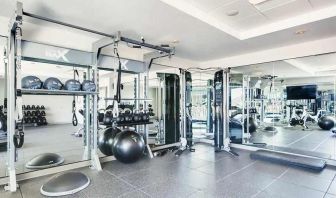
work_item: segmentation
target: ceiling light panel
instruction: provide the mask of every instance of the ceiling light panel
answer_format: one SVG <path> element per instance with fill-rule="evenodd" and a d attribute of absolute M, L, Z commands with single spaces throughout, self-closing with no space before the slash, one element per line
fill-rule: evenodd
<path fill-rule="evenodd" d="M 288 18 L 300 15 L 305 14 L 313 10 L 311 6 L 307 0 L 295 0 L 297 1 L 292 1 L 277 7 L 271 8 L 273 9 L 263 11 L 263 14 L 272 20 L 281 20 L 288 19 Z"/>
<path fill-rule="evenodd" d="M 309 0 L 310 3 L 314 10 L 315 9 L 320 9 L 325 8 L 329 6 L 334 6 L 336 5 L 336 1 L 334 0 Z"/>
<path fill-rule="evenodd" d="M 266 1 L 256 4 L 252 4 L 256 7 L 255 8 L 262 12 L 270 10 L 275 8 L 280 7 L 282 6 L 296 1 L 297 0 L 268 0 L 270 1 Z"/>

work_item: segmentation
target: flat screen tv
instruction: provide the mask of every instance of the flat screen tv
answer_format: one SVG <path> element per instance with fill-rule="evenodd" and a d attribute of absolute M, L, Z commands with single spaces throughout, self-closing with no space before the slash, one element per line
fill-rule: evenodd
<path fill-rule="evenodd" d="M 309 99 L 316 99 L 317 95 L 317 85 L 305 85 L 301 86 L 287 86 L 286 88 L 287 96 L 287 100 L 292 100 Z"/>

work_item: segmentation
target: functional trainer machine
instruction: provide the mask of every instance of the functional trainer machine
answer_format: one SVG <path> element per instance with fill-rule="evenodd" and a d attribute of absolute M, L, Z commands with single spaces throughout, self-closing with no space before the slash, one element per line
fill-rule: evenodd
<path fill-rule="evenodd" d="M 171 147 L 180 146 L 180 139 L 181 135 L 180 126 L 180 78 L 177 74 L 167 73 L 157 73 L 159 80 L 159 95 L 161 99 L 161 104 L 159 108 L 159 114 L 158 112 L 159 120 L 159 131 L 158 136 L 159 144 L 164 145 L 167 147 Z"/>
<path fill-rule="evenodd" d="M 190 150 L 188 151 L 193 152 L 196 150 L 192 148 L 193 144 L 192 120 L 191 112 L 192 106 L 192 99 L 191 95 L 192 87 L 192 78 L 191 73 L 182 69 L 180 69 L 181 79 L 181 98 L 180 96 L 181 102 L 181 132 L 182 130 L 181 138 L 186 141 L 184 141 L 185 145 L 181 145 L 183 146 L 174 154 L 177 156 L 181 155 L 185 150 Z"/>
<path fill-rule="evenodd" d="M 218 71 L 215 73 L 214 80 L 214 105 L 215 119 L 214 136 L 215 152 L 225 151 L 234 156 L 238 156 L 238 154 L 232 151 L 230 147 L 230 143 L 229 120 L 229 78 L 230 70 L 228 67 L 227 69 Z"/>
<path fill-rule="evenodd" d="M 73 67 L 73 65 L 87 69 L 86 76 L 86 80 L 92 80 L 98 88 L 99 82 L 98 74 L 100 68 L 111 68 L 116 62 L 116 58 L 112 56 L 102 55 L 101 52 L 104 47 L 111 45 L 117 46 L 118 42 L 123 42 L 134 45 L 138 48 L 144 47 L 152 49 L 156 51 L 146 54 L 143 62 L 138 62 L 134 68 L 122 67 L 123 70 L 133 70 L 144 73 L 144 97 L 147 98 L 148 86 L 148 72 L 154 59 L 173 55 L 174 51 L 168 46 L 159 46 L 150 44 L 143 41 L 138 41 L 121 36 L 120 32 L 113 34 L 104 33 L 48 18 L 23 11 L 23 3 L 17 2 L 15 13 L 9 23 L 9 28 L 5 59 L 6 95 L 8 103 L 7 110 L 7 150 L 8 154 L 7 163 L 7 178 L 1 180 L 1 183 L 8 178 L 8 182 L 4 189 L 15 192 L 17 188 L 17 179 L 27 178 L 23 176 L 17 178 L 15 167 L 15 163 L 18 157 L 17 149 L 23 145 L 24 135 L 22 105 L 22 95 L 26 94 L 33 95 L 43 95 L 84 96 L 84 130 L 83 137 L 84 151 L 83 158 L 85 162 L 70 164 L 57 169 L 50 168 L 49 171 L 35 171 L 33 175 L 44 175 L 77 168 L 84 164 L 92 167 L 97 170 L 101 170 L 100 160 L 98 156 L 97 147 L 97 137 L 98 125 L 97 121 L 98 92 L 75 91 L 61 90 L 36 90 L 22 89 L 21 84 L 21 60 L 47 63 Z M 36 19 L 103 36 L 105 37 L 92 44 L 92 52 L 88 52 L 26 41 L 22 40 L 22 25 L 24 16 Z M 79 179 L 84 177 L 78 176 Z M 145 131 L 149 130 L 145 127 Z M 145 107 L 147 106 L 145 101 Z"/>

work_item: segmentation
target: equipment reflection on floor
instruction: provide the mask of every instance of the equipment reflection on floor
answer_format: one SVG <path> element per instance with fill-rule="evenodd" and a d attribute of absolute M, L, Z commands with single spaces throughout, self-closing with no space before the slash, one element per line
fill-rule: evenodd
<path fill-rule="evenodd" d="M 330 159 L 336 159 L 336 134 L 332 133 L 333 132 L 327 130 L 323 130 L 315 124 L 308 124 L 309 129 L 302 130 L 302 127 L 298 126 L 294 127 L 289 127 L 286 125 L 277 124 L 275 127 L 277 129 L 276 132 L 265 131 L 261 125 L 257 130 L 257 132 L 251 134 L 250 143 L 263 143 L 267 144 L 267 148 L 277 150 L 289 152 L 298 152 L 301 154 L 313 154 L 313 156 Z M 205 133 L 206 129 L 206 125 L 198 124 L 196 129 L 193 128 L 194 137 L 195 141 L 200 139 L 207 140 L 211 143 L 213 142 L 213 136 L 209 133 Z"/>
<path fill-rule="evenodd" d="M 335 159 L 336 149 L 336 135 L 329 131 L 322 130 L 316 125 L 308 125 L 309 129 L 302 130 L 302 127 L 298 127 L 276 126 L 277 132 L 270 132 L 264 131 L 259 128 L 256 133 L 253 133 L 250 141 L 253 143 L 265 143 L 269 146 L 276 146 L 283 147 L 305 151 L 309 151 L 314 152 L 321 153 L 321 156 L 328 158 Z"/>
<path fill-rule="evenodd" d="M 318 173 L 291 167 L 264 162 L 251 160 L 248 151 L 240 150 L 234 150 L 240 154 L 238 158 L 230 156 L 223 152 L 215 153 L 212 146 L 200 143 L 195 146 L 196 152 L 194 153 L 186 152 L 178 158 L 173 153 L 169 153 L 161 157 L 157 157 L 151 160 L 145 158 L 136 163 L 127 165 L 114 161 L 103 164 L 103 171 L 99 172 L 93 171 L 88 168 L 79 169 L 79 171 L 88 175 L 93 182 L 88 187 L 79 193 L 66 197 L 183 197 L 284 197 L 288 198 L 295 197 L 336 197 L 336 182 L 334 178 L 336 174 L 336 170 L 328 168 Z M 39 191 L 41 185 L 51 177 L 49 176 L 38 178 L 20 182 L 20 189 L 14 195 L 1 190 L 0 197 L 4 198 L 11 197 L 42 197 Z"/>

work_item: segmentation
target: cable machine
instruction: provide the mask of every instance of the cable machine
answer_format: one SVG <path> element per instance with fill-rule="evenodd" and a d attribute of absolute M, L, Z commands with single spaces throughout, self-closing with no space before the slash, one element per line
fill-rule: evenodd
<path fill-rule="evenodd" d="M 192 148 L 193 144 L 192 120 L 191 112 L 192 108 L 192 99 L 191 95 L 192 87 L 192 78 L 191 73 L 182 69 L 180 69 L 180 77 L 181 91 L 180 98 L 181 110 L 180 108 L 181 114 L 181 122 L 180 127 L 182 132 L 181 136 L 182 142 L 181 148 L 175 153 L 176 156 L 180 156 L 185 150 L 190 150 L 188 151 L 193 152 L 196 150 Z"/>
<path fill-rule="evenodd" d="M 99 68 L 109 68 L 114 62 L 115 58 L 101 54 L 102 49 L 110 45 L 116 45 L 120 41 L 135 45 L 137 48 L 144 47 L 156 50 L 154 53 L 149 53 L 145 55 L 143 67 L 132 69 L 143 72 L 145 85 L 144 86 L 144 97 L 147 98 L 148 86 L 148 72 L 154 59 L 166 56 L 170 56 L 175 52 L 168 46 L 159 46 L 146 43 L 144 40 L 138 41 L 121 36 L 120 31 L 116 34 L 108 34 L 89 29 L 40 16 L 23 11 L 23 6 L 21 2 L 17 2 L 15 13 L 10 21 L 7 42 L 5 60 L 6 93 L 7 107 L 7 173 L 9 181 L 5 189 L 15 193 L 17 186 L 17 178 L 15 168 L 15 163 L 18 158 L 17 149 L 23 146 L 24 140 L 24 135 L 22 105 L 22 95 L 49 95 L 78 96 L 84 96 L 84 131 L 83 135 L 84 145 L 84 152 L 83 159 L 87 160 L 88 164 L 97 170 L 102 170 L 97 152 L 97 137 L 98 125 L 97 118 L 98 92 L 75 91 L 59 90 L 33 90 L 21 88 L 21 60 L 49 63 L 73 67 L 74 65 L 88 69 L 87 70 L 85 79 L 93 80 L 98 90 L 99 84 L 98 72 Z M 103 36 L 105 37 L 92 44 L 92 52 L 94 53 L 31 42 L 22 40 L 22 25 L 24 16 L 68 27 Z M 48 174 L 78 168 L 75 163 L 58 169 L 52 170 L 42 173 L 34 172 L 35 175 Z M 143 130 L 148 131 L 146 125 Z M 148 105 L 145 102 L 144 109 Z M 21 179 L 26 177 L 22 176 Z"/>
<path fill-rule="evenodd" d="M 238 156 L 238 154 L 232 151 L 230 147 L 230 143 L 229 120 L 229 79 L 230 69 L 228 68 L 224 70 L 217 71 L 214 76 L 214 111 L 215 115 L 214 120 L 215 118 L 214 125 L 215 123 L 214 132 L 214 136 L 215 152 L 225 151 L 234 156 Z"/>

